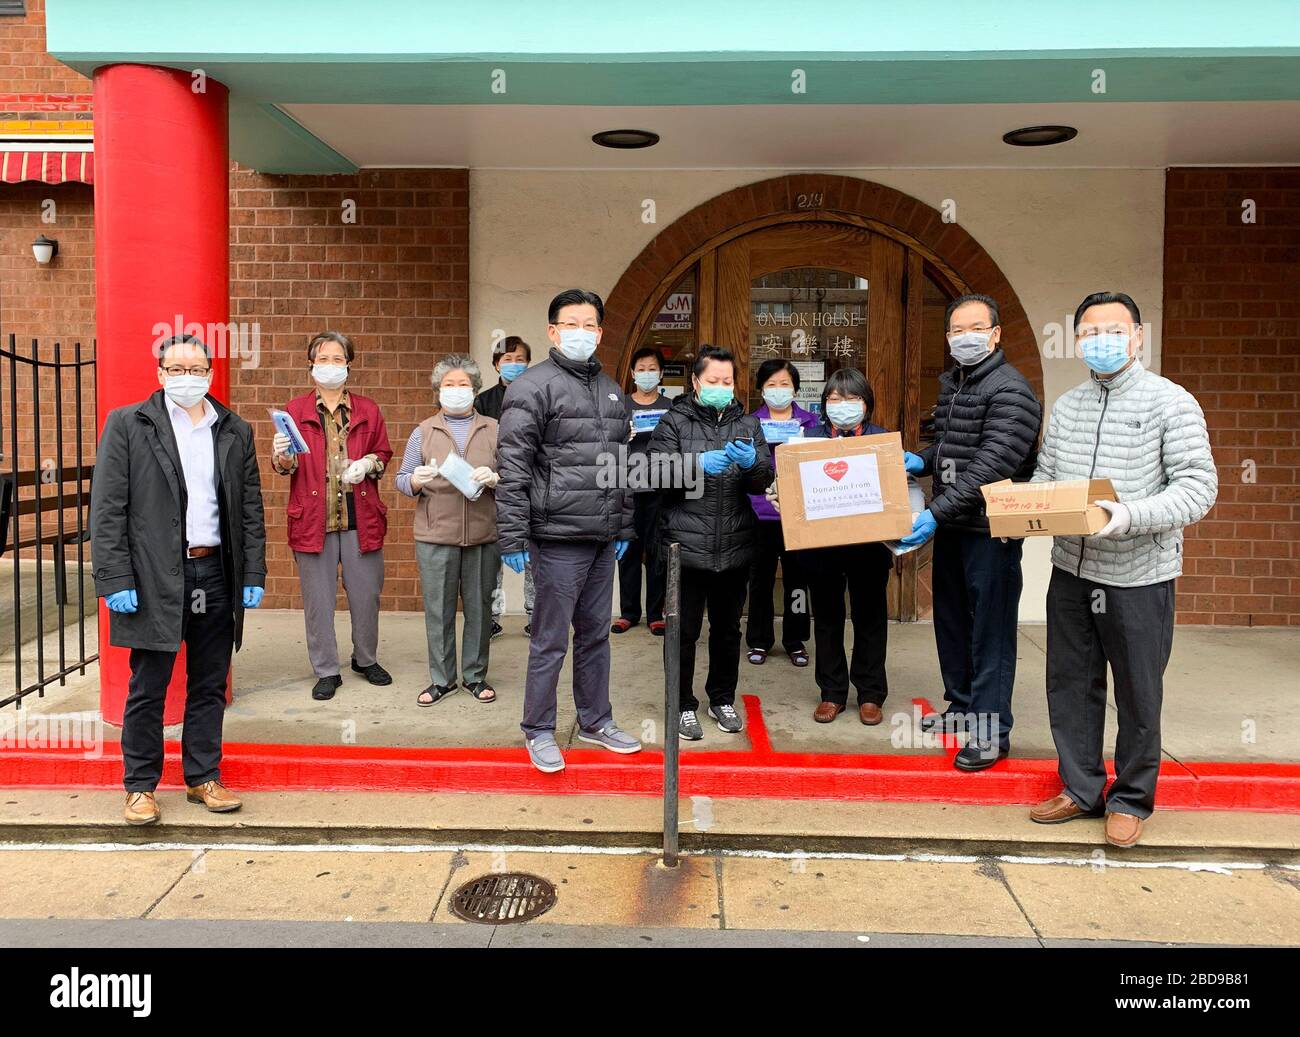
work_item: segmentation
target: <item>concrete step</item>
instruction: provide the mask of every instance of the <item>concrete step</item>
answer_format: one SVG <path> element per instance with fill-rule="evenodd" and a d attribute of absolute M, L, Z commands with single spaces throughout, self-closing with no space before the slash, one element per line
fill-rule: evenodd
<path fill-rule="evenodd" d="M 219 816 L 185 801 L 183 790 L 161 790 L 162 824 L 139 829 L 122 823 L 123 792 L 88 790 L 0 789 L 0 843 L 103 843 L 185 845 L 306 845 L 592 847 L 657 848 L 662 842 L 662 801 L 651 796 L 489 795 L 348 792 L 241 792 L 246 804 L 239 812 Z M 699 798 L 681 800 L 679 833 L 682 850 L 782 853 L 1028 857 L 1088 860 L 1300 863 L 1300 815 L 1159 810 L 1147 824 L 1142 844 L 1125 852 L 1105 845 L 1099 819 L 1044 826 L 1031 823 L 1023 806 Z"/>

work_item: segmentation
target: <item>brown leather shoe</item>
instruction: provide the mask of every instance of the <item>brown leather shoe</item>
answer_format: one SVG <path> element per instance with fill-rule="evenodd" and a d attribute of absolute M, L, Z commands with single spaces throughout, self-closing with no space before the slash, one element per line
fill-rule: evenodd
<path fill-rule="evenodd" d="M 217 780 L 210 780 L 197 787 L 187 787 L 186 793 L 188 802 L 204 805 L 210 812 L 229 812 L 237 810 L 242 806 L 242 802 Z"/>
<path fill-rule="evenodd" d="M 871 703 L 864 703 L 859 706 L 859 715 L 861 723 L 865 725 L 872 726 L 880 724 L 883 719 L 883 712 L 879 705 Z"/>
<path fill-rule="evenodd" d="M 1065 822 L 1080 818 L 1099 818 L 1101 813 L 1084 811 L 1068 796 L 1063 793 L 1038 804 L 1030 811 L 1030 820 L 1042 824 L 1052 824 Z"/>
<path fill-rule="evenodd" d="M 146 825 L 156 823 L 160 820 L 161 814 L 153 792 L 140 792 L 127 792 L 124 813 L 124 820 L 131 825 Z"/>
<path fill-rule="evenodd" d="M 814 720 L 819 723 L 828 723 L 832 722 L 846 709 L 846 705 L 826 701 L 822 701 L 816 708 L 814 714 Z"/>
<path fill-rule="evenodd" d="M 1131 847 L 1139 841 L 1143 823 L 1142 819 L 1130 814 L 1119 812 L 1107 812 L 1105 826 L 1105 839 L 1108 844 L 1118 847 Z"/>

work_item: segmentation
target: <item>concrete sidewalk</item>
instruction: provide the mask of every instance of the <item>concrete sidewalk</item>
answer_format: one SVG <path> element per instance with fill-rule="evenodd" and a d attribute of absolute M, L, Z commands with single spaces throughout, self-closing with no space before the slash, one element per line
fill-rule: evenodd
<path fill-rule="evenodd" d="M 373 687 L 347 668 L 349 637 L 346 612 L 337 625 L 345 681 L 333 701 L 318 704 L 308 694 L 314 679 L 307 664 L 301 612 L 287 611 L 248 612 L 244 648 L 234 659 L 235 698 L 226 715 L 225 735 L 227 742 L 416 747 L 517 747 L 528 641 L 521 631 L 524 617 L 506 617 L 507 632 L 492 644 L 490 677 L 500 696 L 496 704 L 481 704 L 462 692 L 429 709 L 417 708 L 414 698 L 428 683 L 422 614 L 386 613 L 381 619 L 381 661 L 395 677 L 391 687 Z M 1167 760 L 1300 762 L 1300 726 L 1290 722 L 1300 699 L 1300 632 L 1287 628 L 1178 627 L 1167 677 L 1162 736 Z M 762 667 L 741 663 L 740 693 L 759 696 L 773 748 L 778 752 L 935 754 L 936 749 L 893 742 L 912 716 L 914 697 L 926 698 L 937 709 L 944 705 L 930 624 L 891 624 L 888 667 L 891 690 L 884 723 L 871 729 L 860 725 L 852 708 L 830 725 L 815 724 L 811 715 L 819 696 L 810 669 L 795 669 L 778 650 Z M 616 721 L 647 742 L 661 743 L 663 688 L 662 642 L 641 625 L 622 635 L 613 635 L 612 690 Z M 1054 759 L 1044 693 L 1045 627 L 1021 625 L 1012 752 L 1016 758 Z M 92 666 L 86 675 L 24 701 L 29 713 L 62 713 L 98 709 L 98 667 Z M 683 744 L 683 751 L 749 749 L 748 736 L 726 736 L 706 719 L 704 741 Z M 575 722 L 567 664 L 560 681 L 558 734 L 562 745 L 572 746 Z M 1113 746 L 1115 728 L 1113 700 L 1107 742 Z M 696 689 L 702 688 L 704 661 L 701 657 Z"/>

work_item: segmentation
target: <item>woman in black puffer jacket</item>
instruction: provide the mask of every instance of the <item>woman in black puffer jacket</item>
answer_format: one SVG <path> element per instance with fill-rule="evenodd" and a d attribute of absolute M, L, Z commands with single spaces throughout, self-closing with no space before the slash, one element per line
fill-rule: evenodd
<path fill-rule="evenodd" d="M 773 478 L 770 457 L 759 423 L 734 397 L 735 362 L 729 350 L 701 345 L 694 367 L 691 394 L 681 396 L 656 427 L 649 446 L 651 471 L 662 489 L 660 558 L 667 558 L 666 544 L 676 541 L 681 547 L 680 737 L 696 740 L 702 737 L 693 682 L 696 647 L 706 609 L 710 626 L 708 672 L 705 685 L 711 715 L 723 732 L 738 733 L 744 725 L 734 708 L 741 642 L 740 622 L 754 550 L 757 522 L 748 494 L 762 494 Z"/>

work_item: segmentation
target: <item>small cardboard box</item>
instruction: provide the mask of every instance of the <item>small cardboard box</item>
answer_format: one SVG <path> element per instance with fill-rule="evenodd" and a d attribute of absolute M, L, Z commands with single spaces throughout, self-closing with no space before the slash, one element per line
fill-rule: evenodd
<path fill-rule="evenodd" d="M 894 540 L 911 532 L 913 522 L 900 435 L 896 432 L 869 436 L 828 439 L 791 439 L 776 453 L 778 493 L 785 546 L 790 550 Z"/>
<path fill-rule="evenodd" d="M 1033 536 L 1088 535 L 1099 531 L 1108 521 L 1109 515 L 1091 502 L 1101 499 L 1116 500 L 1115 492 L 1109 479 L 1080 480 L 1029 483 L 1006 480 L 982 486 L 991 536 L 1017 538 Z"/>

